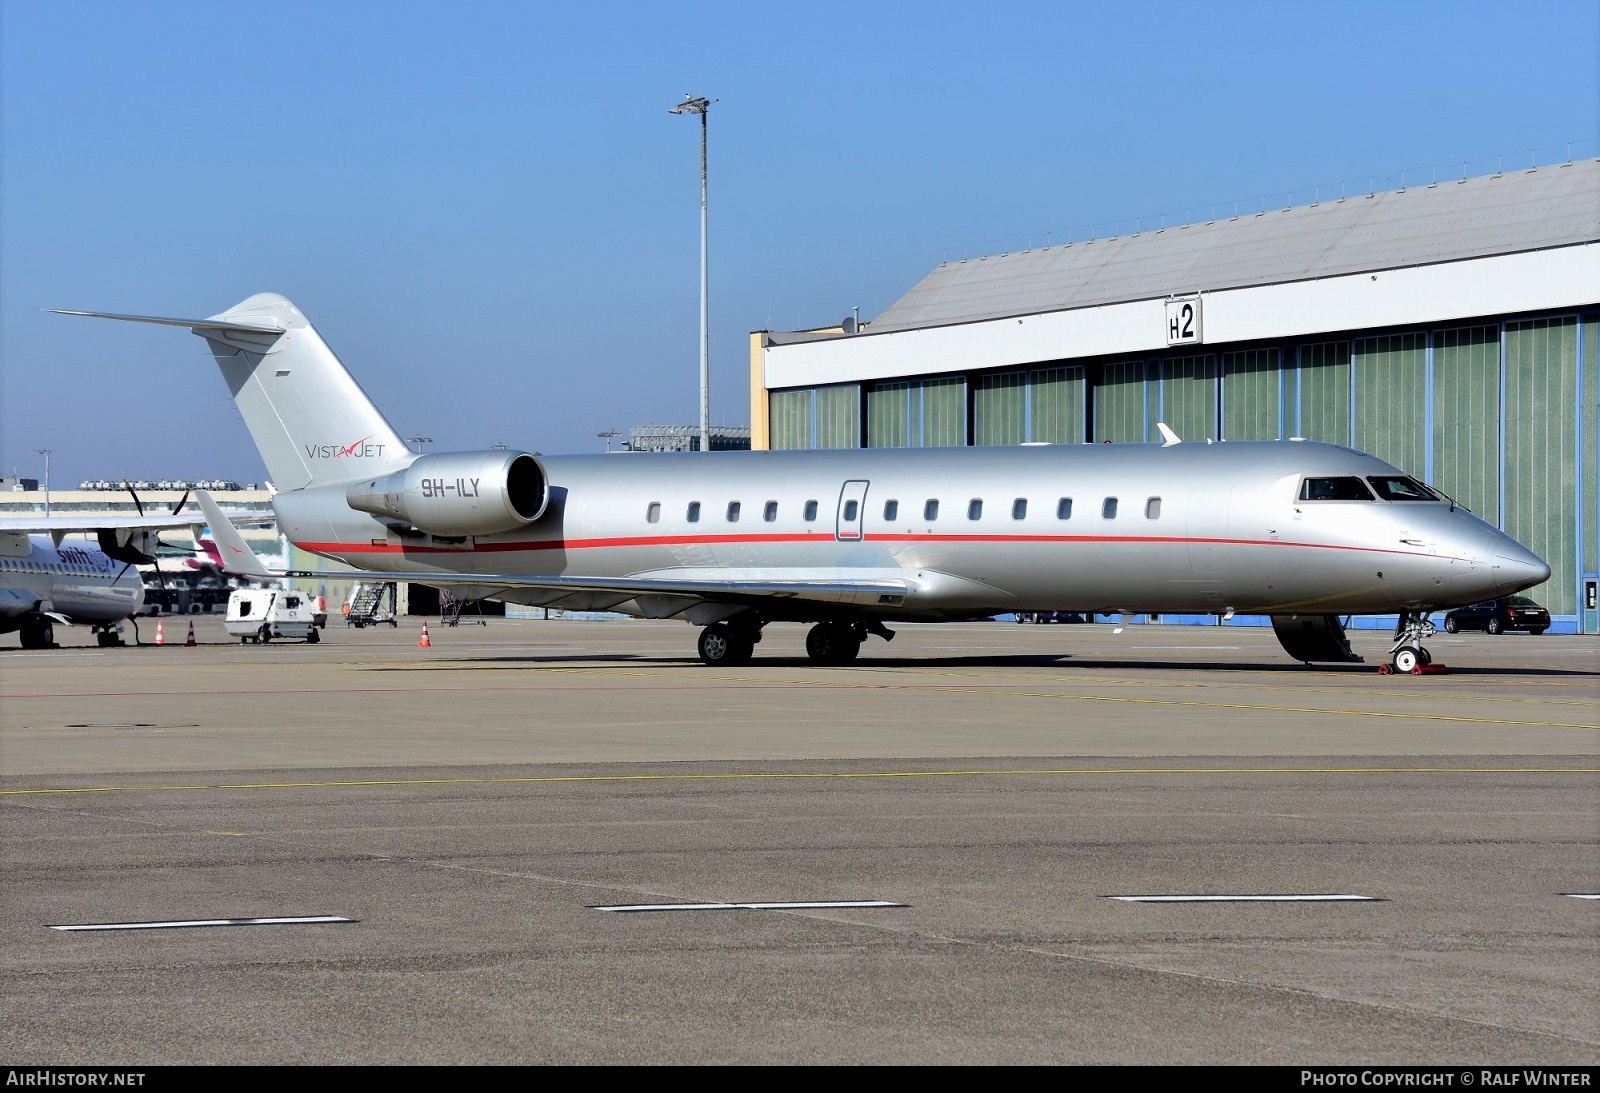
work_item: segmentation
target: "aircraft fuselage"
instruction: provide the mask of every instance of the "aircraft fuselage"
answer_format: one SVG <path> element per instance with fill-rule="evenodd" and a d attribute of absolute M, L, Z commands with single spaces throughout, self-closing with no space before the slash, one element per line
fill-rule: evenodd
<path fill-rule="evenodd" d="M 30 635 L 47 644 L 51 620 L 61 620 L 105 630 L 137 613 L 144 601 L 142 578 L 136 568 L 114 560 L 90 542 L 69 540 L 57 546 L 48 535 L 0 534 L 0 634 L 22 629 L 26 640 Z"/>
<path fill-rule="evenodd" d="M 755 581 L 797 576 L 892 576 L 908 584 L 905 598 L 824 606 L 775 600 L 760 612 L 772 619 L 863 618 L 935 621 L 1019 610 L 1358 614 L 1439 609 L 1514 591 L 1547 579 L 1548 566 L 1495 528 L 1447 500 L 1316 500 L 1301 498 L 1307 479 L 1389 480 L 1405 475 L 1380 459 L 1346 448 L 1311 442 L 1190 443 L 1170 445 L 1099 445 L 543 457 L 551 498 L 544 515 L 523 530 L 492 535 L 440 538 L 349 508 L 342 485 L 282 493 L 273 498 L 282 529 L 299 547 L 371 570 L 439 572 L 457 592 L 535 603 L 572 600 L 556 591 L 469 585 L 471 574 L 684 578 L 702 574 Z M 584 605 L 658 616 L 651 603 L 620 594 L 588 594 Z"/>

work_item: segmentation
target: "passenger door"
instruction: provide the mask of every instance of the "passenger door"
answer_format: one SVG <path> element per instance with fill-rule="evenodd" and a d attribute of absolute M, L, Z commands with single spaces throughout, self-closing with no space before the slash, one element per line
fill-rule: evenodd
<path fill-rule="evenodd" d="M 851 480 L 844 483 L 841 492 L 838 507 L 836 529 L 836 539 L 840 541 L 860 541 L 863 536 L 862 529 L 865 506 L 865 497 L 870 483 L 865 480 Z"/>

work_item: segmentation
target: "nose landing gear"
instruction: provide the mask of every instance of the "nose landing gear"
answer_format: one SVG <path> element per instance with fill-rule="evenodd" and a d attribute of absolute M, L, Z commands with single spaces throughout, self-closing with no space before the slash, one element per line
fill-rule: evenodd
<path fill-rule="evenodd" d="M 1442 674 L 1446 669 L 1444 665 L 1434 665 L 1430 653 L 1422 646 L 1422 641 L 1436 632 L 1436 628 L 1425 612 L 1401 612 L 1395 632 L 1395 640 L 1390 649 L 1390 662 L 1379 666 L 1379 674 Z"/>

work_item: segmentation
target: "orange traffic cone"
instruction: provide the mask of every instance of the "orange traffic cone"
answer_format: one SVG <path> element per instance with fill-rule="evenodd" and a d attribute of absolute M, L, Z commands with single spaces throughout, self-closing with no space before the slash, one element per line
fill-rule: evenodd
<path fill-rule="evenodd" d="M 164 633 L 162 620 L 158 618 L 155 640 L 155 645 L 165 645 Z"/>
<path fill-rule="evenodd" d="M 197 643 L 192 619 L 189 623 L 187 637 L 185 643 L 186 647 L 195 647 Z"/>
<path fill-rule="evenodd" d="M 430 639 L 426 620 L 422 626 L 421 635 L 417 647 L 420 648 L 428 648 L 432 647 L 432 643 Z"/>

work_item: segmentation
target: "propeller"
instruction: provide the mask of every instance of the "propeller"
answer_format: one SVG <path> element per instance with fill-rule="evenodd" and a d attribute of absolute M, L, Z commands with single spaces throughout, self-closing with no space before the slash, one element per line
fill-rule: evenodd
<path fill-rule="evenodd" d="M 154 539 L 154 547 L 149 556 L 158 578 L 158 583 L 163 592 L 168 591 L 166 576 L 159 564 L 157 549 L 162 546 L 173 547 L 173 544 L 163 543 L 157 534 Z M 139 516 L 145 516 L 144 505 L 129 481 L 124 479 L 123 484 L 132 498 Z M 186 489 L 171 511 L 171 515 L 179 515 L 190 496 L 190 490 Z M 134 563 L 131 559 L 125 561 L 123 569 L 118 573 L 118 581 Z"/>

